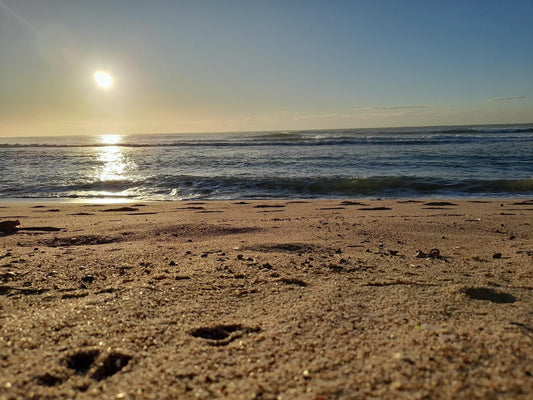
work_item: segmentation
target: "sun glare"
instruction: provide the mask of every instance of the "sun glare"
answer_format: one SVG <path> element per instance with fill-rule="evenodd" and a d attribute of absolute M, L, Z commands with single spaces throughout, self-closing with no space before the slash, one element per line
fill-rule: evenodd
<path fill-rule="evenodd" d="M 100 88 L 106 89 L 110 88 L 113 84 L 113 79 L 111 75 L 106 72 L 100 71 L 96 71 L 93 75 L 94 78 L 97 84 Z"/>
<path fill-rule="evenodd" d="M 100 136 L 99 140 L 101 144 L 109 145 L 113 145 L 117 144 L 122 141 L 122 136 L 120 135 L 104 135 Z"/>

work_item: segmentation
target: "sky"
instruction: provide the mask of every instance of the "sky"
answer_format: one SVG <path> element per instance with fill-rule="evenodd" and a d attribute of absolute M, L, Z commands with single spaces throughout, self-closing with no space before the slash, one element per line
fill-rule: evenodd
<path fill-rule="evenodd" d="M 408 126 L 524 123 L 533 121 L 533 0 L 279 0 L 89 0 L 0 0 L 0 136 L 80 135 L 291 130 Z M 108 72 L 114 82 L 108 89 L 100 87 L 93 76 L 96 71 Z"/>

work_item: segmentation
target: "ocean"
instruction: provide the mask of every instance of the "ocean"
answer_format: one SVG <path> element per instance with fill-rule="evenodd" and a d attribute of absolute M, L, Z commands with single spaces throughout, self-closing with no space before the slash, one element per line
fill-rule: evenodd
<path fill-rule="evenodd" d="M 0 138 L 0 201 L 42 201 L 113 202 L 148 200 L 184 200 L 305 198 L 310 199 L 341 198 L 404 198 L 525 197 L 533 195 L 533 124 L 505 125 L 288 131 L 238 133 L 121 135 L 15 138 Z"/>

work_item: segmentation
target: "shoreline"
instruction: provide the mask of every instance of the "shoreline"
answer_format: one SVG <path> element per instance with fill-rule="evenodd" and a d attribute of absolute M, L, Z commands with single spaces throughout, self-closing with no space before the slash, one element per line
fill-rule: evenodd
<path fill-rule="evenodd" d="M 113 197 L 80 198 L 76 197 L 54 198 L 45 197 L 39 198 L 0 198 L 0 204 L 5 205 L 15 205 L 19 204 L 32 205 L 40 203 L 51 204 L 71 204 L 75 205 L 98 204 L 116 204 L 149 203 L 157 204 L 170 203 L 203 202 L 234 202 L 245 201 L 249 202 L 290 201 L 307 201 L 311 202 L 318 201 L 395 201 L 411 200 L 416 201 L 463 201 L 468 202 L 481 200 L 494 201 L 533 200 L 533 196 L 531 193 L 525 194 L 518 194 L 504 193 L 500 196 L 491 193 L 490 195 L 453 196 L 447 195 L 409 196 L 394 196 L 388 197 L 380 196 L 352 197 L 354 196 L 308 197 L 296 196 L 282 197 L 248 198 L 249 197 L 220 199 L 202 198 L 180 199 L 161 199 Z"/>
<path fill-rule="evenodd" d="M 0 236 L 0 367 L 0 398 L 160 398 L 303 399 L 492 398 L 526 399 L 533 395 L 533 235 L 533 200 L 522 198 L 431 198 L 411 199 L 312 199 L 171 201 L 153 202 L 137 200 L 119 204 L 80 204 L 37 200 L 20 204 L 0 203 L 0 222 L 19 220 L 18 231 Z"/>

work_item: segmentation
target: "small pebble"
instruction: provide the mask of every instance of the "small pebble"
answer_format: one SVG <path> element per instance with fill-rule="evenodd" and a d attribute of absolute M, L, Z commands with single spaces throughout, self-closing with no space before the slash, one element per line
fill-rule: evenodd
<path fill-rule="evenodd" d="M 91 283 L 95 280 L 95 277 L 91 275 L 87 275 L 81 278 L 83 279 L 80 279 L 84 282 Z"/>

